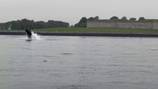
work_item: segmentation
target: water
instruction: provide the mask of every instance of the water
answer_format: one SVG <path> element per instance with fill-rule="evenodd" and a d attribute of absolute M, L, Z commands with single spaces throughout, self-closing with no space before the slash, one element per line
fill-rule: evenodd
<path fill-rule="evenodd" d="M 157 89 L 158 87 L 158 38 L 126 38 L 104 37 L 78 37 L 52 36 L 48 37 L 43 35 L 41 40 L 25 41 L 25 36 L 0 36 L 1 41 L 0 46 L 0 89 Z"/>
<path fill-rule="evenodd" d="M 39 40 L 41 39 L 39 35 L 36 33 L 32 31 L 32 35 L 34 39 Z"/>

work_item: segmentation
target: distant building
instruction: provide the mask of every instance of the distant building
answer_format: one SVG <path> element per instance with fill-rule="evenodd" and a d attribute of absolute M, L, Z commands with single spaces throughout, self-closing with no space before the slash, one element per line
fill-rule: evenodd
<path fill-rule="evenodd" d="M 110 20 L 106 20 L 95 19 L 91 20 L 88 20 L 87 23 L 87 27 L 90 28 L 121 28 L 136 29 L 158 29 L 158 21 L 156 20 L 151 20 L 141 21 L 143 22 L 139 21 L 128 21 L 130 20 L 126 21 L 119 21 L 121 20 L 116 21 Z"/>

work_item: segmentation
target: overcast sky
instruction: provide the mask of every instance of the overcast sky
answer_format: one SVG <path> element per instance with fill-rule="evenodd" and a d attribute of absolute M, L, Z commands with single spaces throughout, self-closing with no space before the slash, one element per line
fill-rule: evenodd
<path fill-rule="evenodd" d="M 88 17 L 93 16 L 98 16 L 102 19 L 107 19 L 111 17 L 112 16 L 119 16 L 117 17 L 127 16 L 128 18 L 133 17 L 138 17 L 142 16 L 146 18 L 158 18 L 158 0 L 0 0 L 0 22 L 4 22 L 12 20 L 20 19 L 25 18 L 36 20 L 42 20 L 46 21 L 50 19 L 57 20 L 61 20 L 66 21 L 72 24 L 78 22 L 79 19 L 84 16 Z"/>

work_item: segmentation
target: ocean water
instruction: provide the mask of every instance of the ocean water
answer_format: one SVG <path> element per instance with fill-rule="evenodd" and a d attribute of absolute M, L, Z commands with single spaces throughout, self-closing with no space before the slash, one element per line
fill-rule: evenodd
<path fill-rule="evenodd" d="M 26 36 L 0 36 L 0 89 L 157 89 L 158 87 L 158 38 L 145 38 L 113 37 L 90 37 L 82 36 L 84 37 L 76 36 L 40 36 L 41 40 L 26 41 Z"/>

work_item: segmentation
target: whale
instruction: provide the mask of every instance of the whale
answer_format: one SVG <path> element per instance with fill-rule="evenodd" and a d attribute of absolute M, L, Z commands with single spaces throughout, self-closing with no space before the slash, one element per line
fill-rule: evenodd
<path fill-rule="evenodd" d="M 27 41 L 31 41 L 32 39 L 32 31 L 28 29 L 25 29 L 26 34 L 28 39 L 27 40 Z"/>

